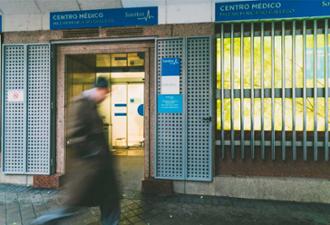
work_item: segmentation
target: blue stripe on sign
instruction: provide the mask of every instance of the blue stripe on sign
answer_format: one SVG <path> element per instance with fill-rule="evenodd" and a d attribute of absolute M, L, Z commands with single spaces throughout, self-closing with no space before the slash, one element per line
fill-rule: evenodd
<path fill-rule="evenodd" d="M 115 113 L 114 116 L 127 116 L 127 113 Z"/>
<path fill-rule="evenodd" d="M 128 105 L 126 104 L 114 104 L 115 107 L 126 107 Z"/>

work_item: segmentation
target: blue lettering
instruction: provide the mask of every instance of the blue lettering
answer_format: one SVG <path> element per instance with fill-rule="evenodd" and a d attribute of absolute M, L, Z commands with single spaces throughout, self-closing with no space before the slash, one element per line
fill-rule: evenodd
<path fill-rule="evenodd" d="M 322 1 L 321 4 L 322 7 L 330 7 L 330 1 Z"/>

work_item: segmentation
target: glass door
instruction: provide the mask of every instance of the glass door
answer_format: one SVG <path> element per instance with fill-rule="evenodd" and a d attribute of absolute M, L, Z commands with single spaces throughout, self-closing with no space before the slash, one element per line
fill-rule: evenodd
<path fill-rule="evenodd" d="M 124 84 L 111 84 L 112 91 L 111 96 L 111 122 L 112 144 L 113 148 L 143 147 L 143 135 L 143 96 L 144 84 L 134 84 L 126 83 Z"/>

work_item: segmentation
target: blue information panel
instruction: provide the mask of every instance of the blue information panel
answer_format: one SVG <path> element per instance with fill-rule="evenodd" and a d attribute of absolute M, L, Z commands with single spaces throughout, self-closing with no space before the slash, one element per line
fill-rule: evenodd
<path fill-rule="evenodd" d="M 181 94 L 177 94 L 179 95 L 158 95 L 158 113 L 182 113 L 183 103 L 183 98 Z"/>
<path fill-rule="evenodd" d="M 76 11 L 58 12 L 54 12 L 50 13 L 50 29 L 53 30 L 65 29 L 86 28 L 107 27 L 130 26 L 137 26 L 158 25 L 158 7 L 143 7 L 141 8 L 128 8 L 112 9 L 96 10 Z"/>
<path fill-rule="evenodd" d="M 225 21 L 246 20 L 272 19 L 279 18 L 311 17 L 319 17 L 326 16 L 330 15 L 330 0 L 264 0 L 258 1 L 244 1 L 238 2 L 216 3 L 215 11 L 216 15 L 216 21 L 221 22 Z"/>
<path fill-rule="evenodd" d="M 181 69 L 181 59 L 179 58 L 162 58 L 161 64 L 162 66 L 162 70 L 161 75 L 164 76 L 176 76 L 180 75 Z"/>
<path fill-rule="evenodd" d="M 2 32 L 2 16 L 0 14 L 0 32 Z"/>

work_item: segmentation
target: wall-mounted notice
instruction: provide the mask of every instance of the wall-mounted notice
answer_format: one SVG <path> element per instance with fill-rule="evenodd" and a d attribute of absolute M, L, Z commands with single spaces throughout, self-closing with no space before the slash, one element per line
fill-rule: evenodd
<path fill-rule="evenodd" d="M 181 69 L 181 59 L 179 58 L 162 58 L 161 65 L 161 75 L 164 76 L 176 76 L 180 75 Z"/>
<path fill-rule="evenodd" d="M 180 94 L 180 76 L 161 76 L 161 86 L 160 88 L 161 94 Z"/>
<path fill-rule="evenodd" d="M 67 29 L 86 28 L 111 27 L 137 26 L 158 25 L 158 7 L 142 7 L 140 8 L 130 8 L 108 9 L 76 11 L 58 12 L 54 12 L 50 13 L 50 29 L 53 30 Z"/>
<path fill-rule="evenodd" d="M 158 95 L 158 113 L 182 113 L 183 103 L 183 98 L 181 94 L 177 95 Z"/>
<path fill-rule="evenodd" d="M 161 65 L 161 77 L 160 90 L 161 94 L 172 94 L 177 95 L 175 94 L 180 94 L 180 83 L 181 63 L 181 59 L 179 58 L 162 58 Z"/>
<path fill-rule="evenodd" d="M 16 90 L 8 90 L 8 95 L 7 95 L 8 97 L 7 98 L 8 102 L 23 102 L 24 100 L 24 94 L 23 90 L 19 89 L 14 89 Z"/>
<path fill-rule="evenodd" d="M 260 20 L 265 19 L 288 18 L 294 18 L 319 17 L 330 16 L 330 0 L 260 0 L 258 1 L 244 1 L 226 2 L 216 3 L 215 9 L 216 19 L 217 22 L 233 21 Z"/>

